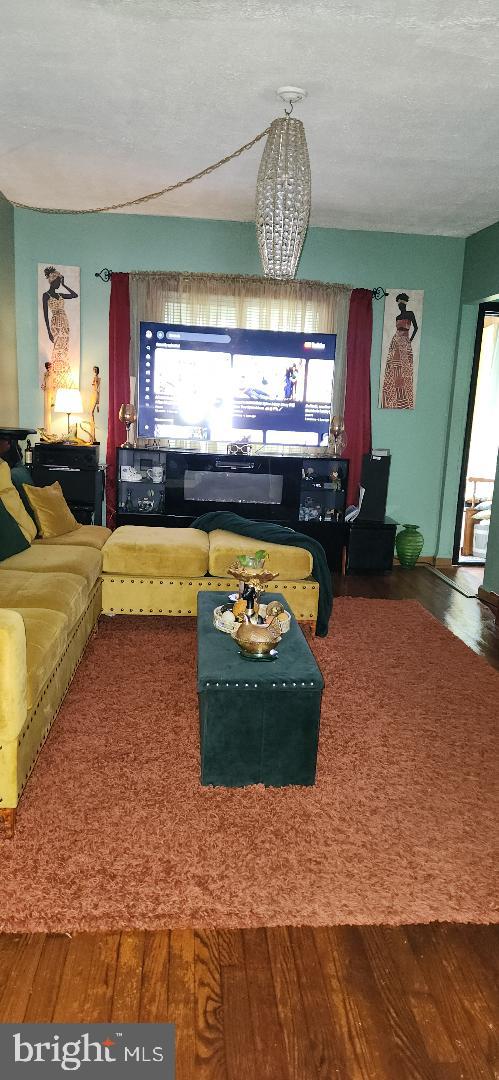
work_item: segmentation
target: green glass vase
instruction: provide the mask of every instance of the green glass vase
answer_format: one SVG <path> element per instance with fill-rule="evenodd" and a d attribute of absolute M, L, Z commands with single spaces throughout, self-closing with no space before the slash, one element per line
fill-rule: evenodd
<path fill-rule="evenodd" d="M 406 568 L 410 568 L 414 567 L 421 553 L 424 543 L 424 538 L 419 530 L 419 526 L 411 524 L 404 524 L 402 530 L 396 535 L 395 544 L 398 558 L 401 565 Z"/>

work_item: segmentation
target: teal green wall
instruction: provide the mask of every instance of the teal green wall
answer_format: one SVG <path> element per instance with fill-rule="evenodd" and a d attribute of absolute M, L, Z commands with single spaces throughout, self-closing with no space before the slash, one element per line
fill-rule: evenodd
<path fill-rule="evenodd" d="M 6 425 L 16 426 L 18 422 L 18 391 L 16 347 L 15 280 L 14 249 L 14 211 L 12 206 L 0 192 L 0 422 Z"/>
<path fill-rule="evenodd" d="M 459 319 L 464 239 L 310 228 L 299 268 L 299 277 L 373 287 L 421 289 L 425 291 L 416 407 L 414 411 L 379 410 L 377 405 L 383 311 L 383 302 L 375 302 L 372 361 L 373 445 L 392 449 L 388 511 L 396 520 L 419 523 L 425 536 L 424 554 L 435 554 L 439 526 L 450 402 L 452 396 L 456 339 Z M 93 276 L 104 265 L 114 270 L 173 269 L 251 274 L 261 272 L 253 223 L 245 223 L 124 215 L 55 216 L 15 210 L 17 329 L 22 422 L 42 423 L 42 401 L 38 387 L 36 277 L 38 262 L 81 266 L 81 387 L 90 386 L 92 364 L 101 365 L 103 403 L 107 401 L 107 326 L 109 287 Z M 102 408 L 98 436 L 105 442 L 106 408 Z"/>
<path fill-rule="evenodd" d="M 465 255 L 463 270 L 462 303 L 466 304 L 498 297 L 499 289 L 499 222 L 471 236 L 466 240 Z"/>

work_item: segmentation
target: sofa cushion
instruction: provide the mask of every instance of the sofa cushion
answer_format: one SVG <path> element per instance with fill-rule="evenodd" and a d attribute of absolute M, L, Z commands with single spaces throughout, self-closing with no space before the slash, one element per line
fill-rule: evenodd
<path fill-rule="evenodd" d="M 26 638 L 23 620 L 17 611 L 0 609 L 0 744 L 16 739 L 26 719 L 27 686 L 26 663 Z"/>
<path fill-rule="evenodd" d="M 0 461 L 0 498 L 4 506 L 16 521 L 25 537 L 30 543 L 35 538 L 37 529 L 35 524 L 25 509 L 18 493 L 12 482 L 10 469 L 8 463 L 4 461 Z"/>
<path fill-rule="evenodd" d="M 252 538 L 237 535 L 224 530 L 214 530 L 209 535 L 210 540 L 209 557 L 209 573 L 215 576 L 225 576 L 228 568 L 238 555 L 252 555 L 258 550 L 263 548 L 268 552 L 269 556 L 265 563 L 265 568 L 274 571 L 278 571 L 280 577 L 290 580 L 301 580 L 309 577 L 312 573 L 313 562 L 312 555 L 306 550 L 301 548 L 261 542 Z"/>
<path fill-rule="evenodd" d="M 54 545 L 73 546 L 73 545 L 93 548 L 97 550 L 101 550 L 108 539 L 111 535 L 111 530 L 104 526 L 83 524 L 77 524 L 76 528 L 72 531 L 63 535 L 46 539 L 40 538 L 33 542 L 37 545 Z"/>
<path fill-rule="evenodd" d="M 30 503 L 34 513 L 40 535 L 45 538 L 62 535 L 71 531 L 76 527 L 77 523 L 64 497 L 60 483 L 56 480 L 53 484 L 40 487 L 23 484 L 24 491 Z"/>
<path fill-rule="evenodd" d="M 35 703 L 45 682 L 59 659 L 67 643 L 68 631 L 68 617 L 61 612 L 43 608 L 15 608 L 23 618 L 26 636 L 27 686 L 27 709 L 31 708 Z"/>
<path fill-rule="evenodd" d="M 8 511 L 0 498 L 0 562 L 7 560 L 12 556 L 22 552 L 30 546 L 28 541 L 16 521 Z"/>
<path fill-rule="evenodd" d="M 108 573 L 132 575 L 150 575 L 154 577 L 171 576 L 176 578 L 184 576 L 200 577 L 205 575 L 208 569 L 208 556 L 209 542 L 207 534 L 196 529 L 137 526 L 122 526 L 113 532 L 103 549 L 103 570 Z"/>
<path fill-rule="evenodd" d="M 60 573 L 36 573 L 2 569 L 0 565 L 0 608 L 44 608 L 61 612 L 67 615 L 70 630 L 83 613 L 87 605 L 89 590 L 85 578 L 76 574 Z"/>
<path fill-rule="evenodd" d="M 17 571 L 25 571 L 39 573 L 55 573 L 60 571 L 66 573 L 79 575 L 85 578 L 90 590 L 101 573 L 102 557 L 99 551 L 84 547 L 53 545 L 33 545 L 26 550 L 0 563 L 0 570 Z"/>

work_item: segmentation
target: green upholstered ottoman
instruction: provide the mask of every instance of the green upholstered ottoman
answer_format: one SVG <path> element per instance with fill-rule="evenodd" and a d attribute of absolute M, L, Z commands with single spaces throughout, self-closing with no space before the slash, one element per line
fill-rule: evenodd
<path fill-rule="evenodd" d="M 272 662 L 249 661 L 240 656 L 237 645 L 231 637 L 213 627 L 213 610 L 220 602 L 221 596 L 202 590 L 198 595 L 198 689 L 200 720 L 201 777 L 202 785 L 237 787 L 260 783 L 268 786 L 313 785 L 315 781 L 323 676 L 295 618 L 278 647 L 279 656 Z M 286 602 L 280 594 L 266 594 L 266 599 L 273 598 Z"/>

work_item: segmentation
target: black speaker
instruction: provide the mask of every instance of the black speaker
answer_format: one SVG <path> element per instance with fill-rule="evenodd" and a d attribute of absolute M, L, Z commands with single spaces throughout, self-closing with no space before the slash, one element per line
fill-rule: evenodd
<path fill-rule="evenodd" d="M 358 520 L 378 522 L 384 521 L 386 509 L 390 464 L 391 459 L 389 455 L 383 456 L 378 456 L 374 453 L 363 455 L 363 460 L 360 483 L 365 489 L 362 505 L 358 516 Z"/>
<path fill-rule="evenodd" d="M 388 521 L 382 524 L 374 522 L 361 522 L 358 517 L 350 528 L 347 552 L 347 571 L 368 572 L 378 572 L 391 571 L 393 564 L 394 546 L 397 523 Z"/>

